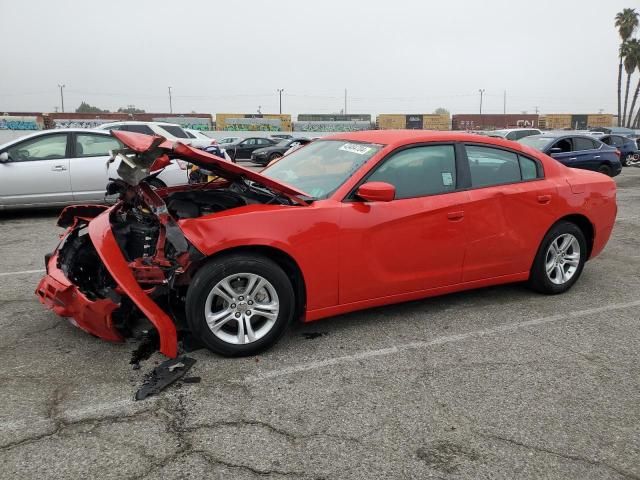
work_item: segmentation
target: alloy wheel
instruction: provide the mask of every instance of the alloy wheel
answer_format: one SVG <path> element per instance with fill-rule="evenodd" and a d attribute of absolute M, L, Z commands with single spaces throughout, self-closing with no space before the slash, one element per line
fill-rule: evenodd
<path fill-rule="evenodd" d="M 205 304 L 205 316 L 208 327 L 215 336 L 226 343 L 238 345 L 253 343 L 268 334 L 276 322 L 280 308 L 280 304 L 277 293 L 274 287 L 266 278 L 254 273 L 240 273 L 228 276 L 218 282 L 212 289 L 207 297 Z"/>
<path fill-rule="evenodd" d="M 575 274 L 580 264 L 580 245 L 576 237 L 568 232 L 555 238 L 550 244 L 547 250 L 545 258 L 545 266 L 547 275 L 550 281 L 558 286 L 567 283 Z"/>

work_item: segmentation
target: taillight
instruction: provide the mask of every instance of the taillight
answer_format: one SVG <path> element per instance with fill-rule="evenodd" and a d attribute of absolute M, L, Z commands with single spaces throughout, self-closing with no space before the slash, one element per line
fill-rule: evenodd
<path fill-rule="evenodd" d="M 616 149 L 615 152 L 615 153 L 618 157 L 619 158 L 621 157 L 621 153 L 620 150 Z"/>

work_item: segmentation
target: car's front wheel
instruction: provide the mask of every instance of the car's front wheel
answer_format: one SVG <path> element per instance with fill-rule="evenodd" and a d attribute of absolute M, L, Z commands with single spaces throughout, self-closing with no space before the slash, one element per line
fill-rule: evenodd
<path fill-rule="evenodd" d="M 531 270 L 529 283 L 534 290 L 547 294 L 561 294 L 571 288 L 581 275 L 588 254 L 586 240 L 582 230 L 572 222 L 561 221 L 552 227 L 543 239 L 536 256 Z"/>
<path fill-rule="evenodd" d="M 284 271 L 273 261 L 263 256 L 243 254 L 227 256 L 210 262 L 202 267 L 195 276 L 189 288 L 186 299 L 186 311 L 189 328 L 211 351 L 226 356 L 240 356 L 253 355 L 267 348 L 277 341 L 285 331 L 293 316 L 294 306 L 294 295 L 291 283 Z"/>

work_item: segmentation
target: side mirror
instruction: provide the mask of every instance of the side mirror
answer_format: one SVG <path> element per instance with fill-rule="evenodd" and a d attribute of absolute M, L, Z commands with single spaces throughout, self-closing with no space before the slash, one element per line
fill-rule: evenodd
<path fill-rule="evenodd" d="M 562 149 L 558 147 L 554 147 L 550 149 L 550 153 L 562 153 Z"/>
<path fill-rule="evenodd" d="M 356 196 L 368 202 L 388 202 L 394 200 L 396 191 L 394 186 L 385 182 L 367 182 L 359 187 L 356 192 Z"/>
<path fill-rule="evenodd" d="M 9 162 L 10 158 L 9 157 L 8 152 L 2 152 L 4 153 L 0 153 L 0 163 L 4 163 Z"/>

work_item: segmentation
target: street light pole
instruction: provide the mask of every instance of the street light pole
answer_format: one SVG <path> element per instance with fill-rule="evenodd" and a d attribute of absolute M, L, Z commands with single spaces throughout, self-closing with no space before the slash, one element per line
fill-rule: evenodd
<path fill-rule="evenodd" d="M 61 112 L 64 113 L 64 102 L 63 89 L 67 86 L 64 84 L 58 84 L 59 90 L 60 88 L 61 104 Z"/>
<path fill-rule="evenodd" d="M 284 89 L 277 89 L 277 91 L 279 95 L 279 113 L 282 114 L 282 94 L 284 91 Z"/>
<path fill-rule="evenodd" d="M 482 115 L 482 111 L 483 95 L 485 91 L 485 89 L 479 89 L 480 97 L 480 106 L 479 111 L 480 115 Z"/>
<path fill-rule="evenodd" d="M 169 99 L 170 113 L 174 113 L 172 111 L 172 96 L 171 92 L 172 88 L 171 86 L 168 87 Z"/>

